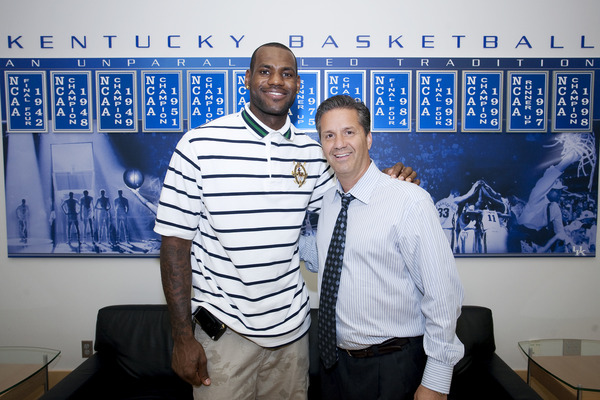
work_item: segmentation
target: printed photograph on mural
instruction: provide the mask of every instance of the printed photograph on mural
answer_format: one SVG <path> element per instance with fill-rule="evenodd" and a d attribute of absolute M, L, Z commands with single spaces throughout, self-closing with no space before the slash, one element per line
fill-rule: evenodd
<path fill-rule="evenodd" d="M 158 255 L 161 238 L 152 231 L 159 194 L 172 149 L 180 135 L 166 134 L 112 134 L 108 133 L 74 134 L 49 132 L 38 134 L 19 133 L 6 135 L 4 143 L 8 241 L 9 255 L 78 255 L 93 254 L 116 255 Z"/>

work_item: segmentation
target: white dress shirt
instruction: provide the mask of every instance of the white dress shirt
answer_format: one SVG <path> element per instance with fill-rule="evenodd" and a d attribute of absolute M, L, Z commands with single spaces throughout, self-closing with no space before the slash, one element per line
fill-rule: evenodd
<path fill-rule="evenodd" d="M 394 337 L 411 337 L 424 335 L 424 349 L 428 357 L 422 384 L 435 391 L 448 393 L 454 365 L 463 357 L 464 349 L 455 332 L 463 297 L 463 291 L 450 247 L 441 227 L 437 212 L 429 194 L 417 185 L 392 178 L 381 172 L 372 161 L 369 169 L 349 192 L 356 198 L 349 204 L 345 251 L 336 310 L 338 347 L 345 349 L 362 349 Z M 341 186 L 338 181 L 337 187 L 329 190 L 324 196 L 316 236 L 316 248 L 314 236 L 301 239 L 301 258 L 305 260 L 308 269 L 318 273 L 319 291 L 330 239 L 341 204 L 340 196 Z M 318 264 L 310 254 L 317 248 Z"/>

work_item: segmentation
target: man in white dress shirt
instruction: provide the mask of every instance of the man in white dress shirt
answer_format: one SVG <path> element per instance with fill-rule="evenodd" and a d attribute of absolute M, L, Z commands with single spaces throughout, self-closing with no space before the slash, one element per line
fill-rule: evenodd
<path fill-rule="evenodd" d="M 419 186 L 391 178 L 380 172 L 368 155 L 372 142 L 369 110 L 365 105 L 347 96 L 336 96 L 323 101 L 316 115 L 316 124 L 325 157 L 335 172 L 338 183 L 324 195 L 316 236 L 319 261 L 307 259 L 307 268 L 319 271 L 319 290 L 323 306 L 323 273 L 329 245 L 343 194 L 350 194 L 354 197 L 348 208 L 346 241 L 336 306 L 337 362 L 328 370 L 322 363 L 321 370 L 323 399 L 445 399 L 449 390 L 454 366 L 463 356 L 464 348 L 454 332 L 461 307 L 463 291 L 450 247 L 440 225 L 436 209 L 430 195 Z M 308 239 L 306 246 L 314 246 L 314 239 Z"/>

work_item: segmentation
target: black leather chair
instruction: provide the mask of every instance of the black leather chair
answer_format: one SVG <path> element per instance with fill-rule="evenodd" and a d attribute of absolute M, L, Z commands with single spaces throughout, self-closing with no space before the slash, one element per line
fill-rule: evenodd
<path fill-rule="evenodd" d="M 191 386 L 176 376 L 171 367 L 172 341 L 170 320 L 166 305 L 117 305 L 99 309 L 96 326 L 95 353 L 57 384 L 41 398 L 45 400 L 79 400 L 172 399 L 193 399 Z"/>
<path fill-rule="evenodd" d="M 495 353 L 495 344 L 492 311 L 488 308 L 468 305 L 462 307 L 462 312 L 457 322 L 457 335 L 466 348 L 464 356 L 455 367 L 449 399 L 462 400 L 479 400 L 483 399 L 490 400 L 543 400 L 540 396 L 510 367 Z"/>

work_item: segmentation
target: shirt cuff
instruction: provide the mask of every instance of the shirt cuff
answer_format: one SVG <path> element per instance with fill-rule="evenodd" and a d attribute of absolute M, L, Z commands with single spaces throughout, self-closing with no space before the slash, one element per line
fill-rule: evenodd
<path fill-rule="evenodd" d="M 300 235 L 299 242 L 299 253 L 300 259 L 305 261 L 305 265 L 307 269 L 311 272 L 318 272 L 318 256 L 316 242 L 316 235 Z"/>
<path fill-rule="evenodd" d="M 430 358 L 428 358 L 424 372 L 421 384 L 425 387 L 434 391 L 447 394 L 449 393 L 453 371 L 453 366 L 444 364 Z"/>

